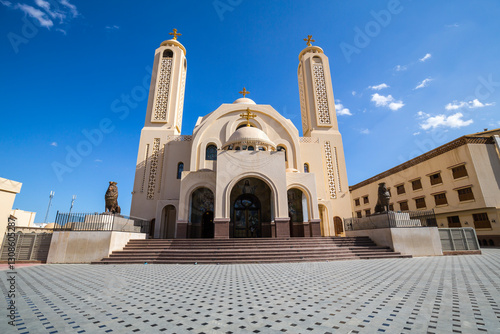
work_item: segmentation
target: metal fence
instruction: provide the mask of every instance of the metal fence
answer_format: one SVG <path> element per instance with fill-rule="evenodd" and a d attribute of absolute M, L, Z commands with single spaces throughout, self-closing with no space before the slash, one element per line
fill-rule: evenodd
<path fill-rule="evenodd" d="M 425 211 L 403 211 L 395 212 L 391 211 L 372 215 L 360 218 L 344 218 L 344 225 L 345 231 L 388 228 L 417 227 L 437 227 L 437 223 L 434 210 L 429 210 Z"/>
<path fill-rule="evenodd" d="M 23 233 L 19 231 L 12 236 L 5 234 L 0 255 L 0 261 L 8 261 L 10 257 L 15 261 L 37 261 L 46 262 L 52 237 L 52 231 L 48 231 L 47 233 Z M 9 244 L 13 243 L 14 245 L 15 251 L 9 250 Z"/>
<path fill-rule="evenodd" d="M 98 213 L 62 213 L 58 211 L 56 217 L 54 231 L 117 231 L 143 233 L 149 233 L 150 227 L 150 221 L 139 218 L 126 216 L 118 214 Z"/>
<path fill-rule="evenodd" d="M 467 228 L 440 228 L 439 233 L 441 241 L 443 251 L 458 251 L 475 250 L 479 250 L 480 246 L 474 228 L 469 227 Z"/>

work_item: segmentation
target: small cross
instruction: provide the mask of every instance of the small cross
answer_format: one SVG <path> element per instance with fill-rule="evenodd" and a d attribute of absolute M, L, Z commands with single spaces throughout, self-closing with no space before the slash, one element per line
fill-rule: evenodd
<path fill-rule="evenodd" d="M 250 127 L 250 123 L 249 120 L 254 118 L 258 115 L 253 114 L 250 110 L 251 109 L 247 108 L 245 113 L 240 114 L 240 117 L 247 119 L 247 127 Z"/>
<path fill-rule="evenodd" d="M 174 27 L 173 32 L 169 33 L 169 35 L 173 35 L 173 40 L 177 40 L 177 36 L 181 36 L 183 34 L 177 33 L 177 28 L 176 30 Z"/>
<path fill-rule="evenodd" d="M 245 86 L 242 91 L 241 91 L 238 93 L 243 95 L 243 97 L 246 97 L 244 96 L 250 93 L 250 92 L 246 90 Z"/>
<path fill-rule="evenodd" d="M 307 42 L 307 46 L 311 46 L 311 42 L 315 42 L 316 41 L 312 39 L 312 35 L 308 35 L 307 39 L 305 39 L 303 40 Z"/>

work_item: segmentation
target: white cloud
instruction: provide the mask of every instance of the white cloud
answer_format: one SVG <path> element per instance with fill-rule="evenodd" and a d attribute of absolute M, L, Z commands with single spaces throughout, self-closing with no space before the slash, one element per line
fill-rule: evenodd
<path fill-rule="evenodd" d="M 420 134 L 420 132 L 414 132 L 413 135 L 416 136 Z"/>
<path fill-rule="evenodd" d="M 340 100 L 337 100 L 337 104 L 336 102 L 335 107 L 337 115 L 345 115 L 352 116 L 352 115 L 349 109 L 344 107 L 343 104 L 340 103 Z"/>
<path fill-rule="evenodd" d="M 424 62 L 432 57 L 433 56 L 429 53 L 427 53 L 424 57 L 419 59 L 420 62 Z"/>
<path fill-rule="evenodd" d="M 392 110 L 394 111 L 398 110 L 404 106 L 404 105 L 403 101 L 399 100 L 395 100 L 391 95 L 386 96 L 380 95 L 376 93 L 372 95 L 371 101 L 374 102 L 377 107 L 383 106 L 387 106 L 388 107 Z"/>
<path fill-rule="evenodd" d="M 423 88 L 427 86 L 428 86 L 429 82 L 430 82 L 434 79 L 430 78 L 427 78 L 425 79 L 416 86 L 415 89 L 418 89 Z"/>
<path fill-rule="evenodd" d="M 367 134 L 365 135 L 370 134 L 370 130 L 368 129 L 364 129 L 360 130 L 361 135 L 362 134 Z"/>
<path fill-rule="evenodd" d="M 405 71 L 407 68 L 407 66 L 405 65 L 396 65 L 395 70 L 398 71 Z"/>
<path fill-rule="evenodd" d="M 459 24 L 458 23 L 454 23 L 454 24 L 445 25 L 445 27 L 450 28 L 455 28 L 459 27 Z"/>
<path fill-rule="evenodd" d="M 106 26 L 105 28 L 108 30 L 116 30 L 120 29 L 120 27 L 116 25 L 111 25 L 113 26 Z"/>
<path fill-rule="evenodd" d="M 98 163 L 103 162 L 101 159 L 96 159 L 93 161 L 98 162 L 100 162 Z"/>
<path fill-rule="evenodd" d="M 24 12 L 26 14 L 32 17 L 37 20 L 41 26 L 48 28 L 52 27 L 54 24 L 52 20 L 44 13 L 38 9 L 35 8 L 31 6 L 24 4 L 18 4 L 16 8 L 18 8 Z"/>
<path fill-rule="evenodd" d="M 77 10 L 76 6 L 70 3 L 69 0 L 59 0 L 60 3 L 65 6 L 69 9 L 73 16 L 74 17 L 78 16 L 79 14 Z"/>
<path fill-rule="evenodd" d="M 352 95 L 355 96 L 357 94 L 356 91 L 352 91 Z"/>
<path fill-rule="evenodd" d="M 12 2 L 3 0 L 0 0 L 0 3 L 5 6 L 8 7 L 12 7 Z"/>
<path fill-rule="evenodd" d="M 443 115 L 431 116 L 427 114 L 428 118 L 423 121 L 419 126 L 424 130 L 434 129 L 438 127 L 458 128 L 467 126 L 473 123 L 472 119 L 467 120 L 463 120 L 463 113 L 457 113 L 449 116 Z"/>
<path fill-rule="evenodd" d="M 58 28 L 55 30 L 58 31 L 64 34 L 65 35 L 67 35 L 67 32 L 65 30 Z"/>
<path fill-rule="evenodd" d="M 50 145 L 51 146 L 57 147 L 58 145 L 58 143 L 56 142 L 51 142 Z"/>
<path fill-rule="evenodd" d="M 61 12 L 56 10 L 56 11 L 51 10 L 50 6 L 51 7 L 49 2 L 42 0 L 35 0 L 36 5 L 40 7 L 41 8 L 54 19 L 59 19 L 62 23 L 66 15 Z"/>
<path fill-rule="evenodd" d="M 379 90 L 384 89 L 390 87 L 387 84 L 383 83 L 378 85 L 372 86 L 367 87 L 374 90 Z"/>
<path fill-rule="evenodd" d="M 479 99 L 474 99 L 474 100 L 466 102 L 467 101 L 463 101 L 457 102 L 459 101 L 453 101 L 452 103 L 448 103 L 445 107 L 446 110 L 454 110 L 462 108 L 468 108 L 472 109 L 485 107 L 488 106 L 492 106 L 496 104 L 494 103 L 483 103 L 478 100 Z"/>

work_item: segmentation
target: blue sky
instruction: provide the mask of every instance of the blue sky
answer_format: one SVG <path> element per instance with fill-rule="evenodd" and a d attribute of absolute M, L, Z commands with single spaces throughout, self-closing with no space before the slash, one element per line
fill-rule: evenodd
<path fill-rule="evenodd" d="M 139 135 L 144 122 L 147 99 L 140 94 L 149 83 L 154 51 L 175 27 L 183 35 L 178 39 L 186 47 L 188 64 L 182 134 L 191 134 L 197 117 L 211 112 L 221 104 L 234 102 L 243 85 L 252 93 L 248 96 L 259 104 L 268 104 L 293 121 L 301 133 L 297 77 L 298 55 L 305 46 L 304 38 L 310 33 L 329 58 L 340 129 L 343 136 L 349 181 L 352 185 L 465 134 L 500 127 L 498 110 L 500 99 L 500 3 L 494 0 L 474 1 L 281 1 L 218 0 L 200 1 L 144 1 L 131 3 L 122 1 L 32 0 L 0 0 L 0 105 L 2 116 L 0 140 L 0 176 L 24 183 L 21 192 L 17 195 L 14 208 L 37 212 L 37 222 L 43 222 L 50 190 L 55 191 L 49 222 L 58 210 L 68 212 L 72 195 L 77 195 L 73 212 L 104 211 L 104 194 L 110 181 L 118 181 L 119 201 L 123 213 L 129 213 Z M 69 152 L 79 149 L 86 154 L 79 159 L 67 160 Z M 128 114 L 116 113 L 114 107 L 127 105 Z M 82 146 L 90 132 L 94 137 L 91 146 Z M 68 166 L 58 175 L 53 169 L 60 164 Z M 96 128 L 103 134 L 97 137 Z"/>

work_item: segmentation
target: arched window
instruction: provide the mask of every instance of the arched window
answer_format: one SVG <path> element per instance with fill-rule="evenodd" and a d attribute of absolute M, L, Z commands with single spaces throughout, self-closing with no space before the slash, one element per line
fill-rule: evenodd
<path fill-rule="evenodd" d="M 206 155 L 205 159 L 208 160 L 217 160 L 217 146 L 212 144 L 206 147 Z"/>
<path fill-rule="evenodd" d="M 248 150 L 250 151 L 254 151 L 254 149 L 255 151 L 254 146 L 248 146 Z"/>
<path fill-rule="evenodd" d="M 304 163 L 304 173 L 309 173 L 309 167 L 308 163 Z"/>
<path fill-rule="evenodd" d="M 173 51 L 169 49 L 165 49 L 167 50 L 164 50 L 163 55 L 164 58 L 173 58 Z"/>
<path fill-rule="evenodd" d="M 184 166 L 183 162 L 179 162 L 178 164 L 177 171 L 177 179 L 181 179 L 182 174 L 184 167 Z"/>
<path fill-rule="evenodd" d="M 261 147 L 258 148 L 259 151 L 266 151 L 266 148 L 261 146 Z"/>
<path fill-rule="evenodd" d="M 285 161 L 287 161 L 287 153 L 285 147 L 281 146 L 278 146 L 277 149 L 277 151 L 283 151 L 285 154 Z"/>
<path fill-rule="evenodd" d="M 235 149 L 236 150 L 240 150 L 241 149 L 238 145 Z"/>

